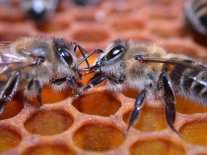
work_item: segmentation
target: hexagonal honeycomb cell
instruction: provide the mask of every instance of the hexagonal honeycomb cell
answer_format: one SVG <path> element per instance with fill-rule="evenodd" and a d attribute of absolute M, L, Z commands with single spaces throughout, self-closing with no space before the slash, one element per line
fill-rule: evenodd
<path fill-rule="evenodd" d="M 15 97 L 9 102 L 4 111 L 0 116 L 0 154 L 9 155 L 13 154 L 18 155 L 45 155 L 49 154 L 54 155 L 84 155 L 98 154 L 101 155 L 113 155 L 115 154 L 124 155 L 128 154 L 133 155 L 149 155 L 153 154 L 164 155 L 207 155 L 207 109 L 204 105 L 199 104 L 180 96 L 176 96 L 176 108 L 177 112 L 176 116 L 175 129 L 178 131 L 179 135 L 174 132 L 167 126 L 165 118 L 164 105 L 161 101 L 157 101 L 160 106 L 155 106 L 157 103 L 151 104 L 145 103 L 139 118 L 135 124 L 126 133 L 129 118 L 133 109 L 135 100 L 138 95 L 140 90 L 136 90 L 128 88 L 119 93 L 113 93 L 105 89 L 105 81 L 98 86 L 88 92 L 79 98 L 74 98 L 74 93 L 69 89 L 55 92 L 50 85 L 44 86 L 42 94 L 43 110 L 39 109 L 39 104 L 37 98 L 26 98 L 21 91 L 15 94 Z M 117 0 L 86 0 L 84 5 L 79 5 L 81 0 L 77 2 L 66 0 L 61 0 L 55 13 L 42 22 L 36 22 L 26 16 L 20 6 L 20 0 L 2 0 L 0 3 L 0 41 L 14 41 L 25 36 L 45 35 L 47 36 L 62 37 L 69 41 L 75 41 L 88 51 L 99 48 L 104 50 L 110 42 L 118 38 L 129 40 L 150 41 L 157 43 L 168 51 L 177 54 L 182 54 L 197 58 L 206 64 L 207 52 L 207 43 L 201 37 L 199 42 L 186 23 L 184 9 L 187 1 L 194 1 L 192 0 Z M 85 84 L 92 78 L 94 74 L 90 74 L 83 77 L 79 82 Z M 99 54 L 95 54 L 88 59 L 92 65 Z M 86 67 L 86 63 L 82 63 L 80 67 Z M 76 52 L 77 56 L 80 57 L 80 52 Z"/>

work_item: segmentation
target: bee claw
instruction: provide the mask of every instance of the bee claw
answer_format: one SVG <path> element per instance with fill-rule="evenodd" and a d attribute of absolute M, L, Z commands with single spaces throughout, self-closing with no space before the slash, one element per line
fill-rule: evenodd
<path fill-rule="evenodd" d="M 45 112 L 45 106 L 43 105 L 42 104 L 39 108 L 41 112 Z"/>

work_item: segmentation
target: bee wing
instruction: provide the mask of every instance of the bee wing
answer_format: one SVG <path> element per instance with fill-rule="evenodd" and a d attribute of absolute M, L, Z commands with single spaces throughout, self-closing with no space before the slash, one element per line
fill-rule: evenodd
<path fill-rule="evenodd" d="M 134 59 L 142 62 L 151 63 L 161 63 L 165 64 L 180 65 L 187 67 L 196 69 L 197 70 L 207 70 L 207 58 L 203 58 L 203 60 L 198 61 L 200 63 L 196 63 L 198 62 L 193 60 L 183 59 L 178 59 L 180 58 L 172 59 L 165 58 L 149 57 L 150 56 L 143 57 L 140 55 L 136 55 Z"/>
<path fill-rule="evenodd" d="M 12 71 L 21 69 L 26 67 L 31 66 L 36 64 L 36 59 L 32 57 L 27 56 L 23 56 L 21 55 L 10 51 L 10 48 L 11 42 L 0 42 L 0 75 L 12 72 Z"/>

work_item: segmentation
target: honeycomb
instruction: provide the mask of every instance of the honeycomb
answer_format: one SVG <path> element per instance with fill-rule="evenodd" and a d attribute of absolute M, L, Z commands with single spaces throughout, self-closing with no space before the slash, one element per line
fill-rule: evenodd
<path fill-rule="evenodd" d="M 40 111 L 35 100 L 29 101 L 22 97 L 21 92 L 18 92 L 0 117 L 0 153 L 7 155 L 15 154 L 20 155 L 25 155 L 30 154 L 35 155 L 40 154 L 63 155 L 67 154 L 76 155 L 102 154 L 107 155 L 117 154 L 124 155 L 130 154 L 149 155 L 153 154 L 162 155 L 207 155 L 207 108 L 178 96 L 177 97 L 177 116 L 175 124 L 175 128 L 179 131 L 180 135 L 176 134 L 166 125 L 163 106 L 158 107 L 146 104 L 143 108 L 140 118 L 130 130 L 128 134 L 125 133 L 130 114 L 132 110 L 135 99 L 139 91 L 129 89 L 119 94 L 114 94 L 109 92 L 104 88 L 99 86 L 89 91 L 84 95 L 78 99 L 74 99 L 70 90 L 66 90 L 59 92 L 54 92 L 50 86 L 45 86 L 42 95 L 45 108 L 44 112 Z M 207 56 L 207 48 L 201 45 L 194 40 L 186 25 L 183 9 L 186 1 L 182 0 L 112 0 L 99 1 L 89 6 L 79 6 L 68 0 L 62 0 L 59 5 L 56 12 L 43 24 L 38 24 L 25 17 L 24 12 L 20 9 L 18 0 L 9 0 L 0 2 L 0 41 L 8 40 L 13 41 L 24 36 L 32 36 L 37 34 L 41 34 L 62 37 L 70 41 L 76 41 L 84 48 L 89 51 L 96 48 L 104 49 L 109 42 L 117 38 L 143 40 L 147 40 L 152 41 L 162 46 L 171 52 L 185 54 L 190 56 L 203 58 Z M 86 83 L 93 75 L 87 75 L 81 82 Z M 97 54 L 89 60 L 92 64 Z"/>

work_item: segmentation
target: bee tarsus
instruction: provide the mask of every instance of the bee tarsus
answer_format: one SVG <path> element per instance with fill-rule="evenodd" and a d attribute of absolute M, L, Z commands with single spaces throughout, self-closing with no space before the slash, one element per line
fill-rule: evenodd
<path fill-rule="evenodd" d="M 19 72 L 15 72 L 8 80 L 5 86 L 1 92 L 0 97 L 0 114 L 2 114 L 2 111 L 3 113 L 5 107 L 10 100 L 11 102 L 11 100 L 16 92 L 18 87 L 20 78 L 20 74 Z"/>
<path fill-rule="evenodd" d="M 175 95 L 171 80 L 167 73 L 166 72 L 162 72 L 159 77 L 158 81 L 157 85 L 158 84 L 157 88 L 163 88 L 163 96 L 165 107 L 165 115 L 166 121 L 168 125 L 171 129 L 177 133 L 178 133 L 174 126 L 174 123 L 176 118 L 176 114 L 175 101 L 176 103 Z"/>
<path fill-rule="evenodd" d="M 128 125 L 126 132 L 127 134 L 130 128 L 135 122 L 136 120 L 137 122 L 140 112 L 140 111 L 143 106 L 143 102 L 146 95 L 146 90 L 142 90 L 140 94 L 138 96 L 135 102 L 134 108 L 131 114 L 131 115 Z"/>

